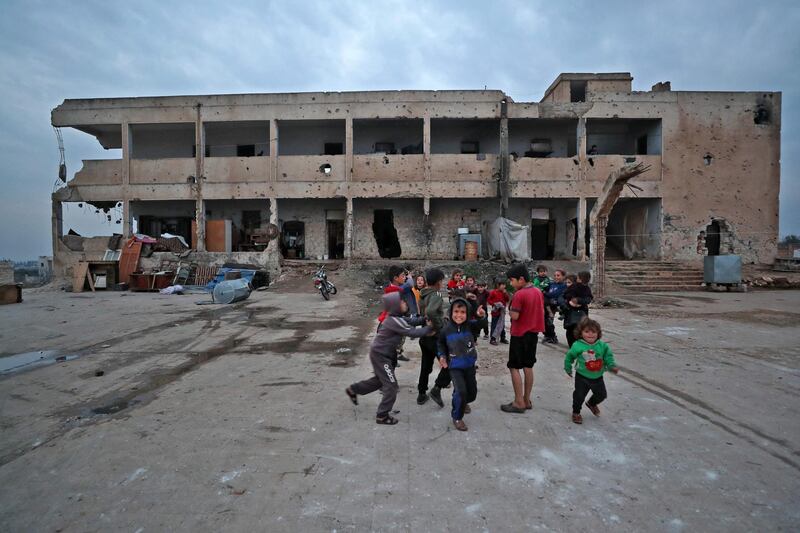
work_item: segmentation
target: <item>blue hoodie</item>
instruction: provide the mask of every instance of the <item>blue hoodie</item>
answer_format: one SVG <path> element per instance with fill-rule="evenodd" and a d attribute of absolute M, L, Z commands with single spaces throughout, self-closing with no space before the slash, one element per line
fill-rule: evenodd
<path fill-rule="evenodd" d="M 559 299 L 563 293 L 566 289 L 566 282 L 557 282 L 553 281 L 546 290 L 544 294 L 546 303 L 553 305 L 557 305 Z"/>
<path fill-rule="evenodd" d="M 462 298 L 457 298 L 452 301 L 450 308 L 450 320 L 441 331 L 438 337 L 438 358 L 448 358 L 448 367 L 454 369 L 473 368 L 477 360 L 477 352 L 473 335 L 470 327 L 478 321 L 469 320 L 457 325 L 452 318 L 453 307 L 458 303 L 465 305 L 469 316 L 471 308 L 468 302 Z"/>

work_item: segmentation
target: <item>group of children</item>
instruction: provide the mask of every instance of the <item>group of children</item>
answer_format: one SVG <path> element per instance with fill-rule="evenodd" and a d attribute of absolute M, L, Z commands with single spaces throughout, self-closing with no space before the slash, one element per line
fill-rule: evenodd
<path fill-rule="evenodd" d="M 358 396 L 381 390 L 383 397 L 377 410 L 376 423 L 391 425 L 398 424 L 391 412 L 399 389 L 395 373 L 400 361 L 407 361 L 402 348 L 405 337 L 419 338 L 421 355 L 417 402 L 420 406 L 430 399 L 443 408 L 441 390 L 453 384 L 451 416 L 456 429 L 464 432 L 468 429 L 463 419 L 477 395 L 476 367 L 477 357 L 476 345 L 482 332 L 492 345 L 509 344 L 508 362 L 514 398 L 510 403 L 501 405 L 501 410 L 510 413 L 524 413 L 533 407 L 531 397 L 539 332 L 544 334 L 544 342 L 556 344 L 555 322 L 557 313 L 564 322 L 569 347 L 563 364 L 569 379 L 574 379 L 572 422 L 583 423 L 580 413 L 588 392 L 593 392 L 586 405 L 594 415 L 599 415 L 598 405 L 607 397 L 603 377 L 604 370 L 618 371 L 611 349 L 601 339 L 603 333 L 598 322 L 588 318 L 588 305 L 592 300 L 589 272 L 581 272 L 576 276 L 557 269 L 552 280 L 545 266 L 539 266 L 534 278 L 523 264 L 511 266 L 504 280 L 496 280 L 492 290 L 459 270 L 454 271 L 446 286 L 450 305 L 446 316 L 442 292 L 446 275 L 435 267 L 413 277 L 399 265 L 389 268 L 389 284 L 384 288 L 383 311 L 378 318 L 378 329 L 370 350 L 370 360 L 375 374 L 369 379 L 350 385 L 345 391 L 352 402 L 358 405 Z M 430 392 L 428 386 L 435 359 L 440 368 Z M 505 324 L 506 312 L 511 318 L 510 342 L 506 339 Z"/>

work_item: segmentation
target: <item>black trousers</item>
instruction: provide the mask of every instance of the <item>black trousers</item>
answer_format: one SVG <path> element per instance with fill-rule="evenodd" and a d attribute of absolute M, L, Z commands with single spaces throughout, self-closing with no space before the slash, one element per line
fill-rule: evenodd
<path fill-rule="evenodd" d="M 552 307 L 545 303 L 544 308 L 545 326 L 544 337 L 550 339 L 556 339 L 556 334 L 554 320 L 554 314 L 552 317 L 550 313 Z"/>
<path fill-rule="evenodd" d="M 568 346 L 571 347 L 575 341 L 576 339 L 574 335 L 575 335 L 575 330 L 577 326 L 578 325 L 574 325 L 570 326 L 565 326 L 566 335 Z"/>
<path fill-rule="evenodd" d="M 487 336 L 489 333 L 489 329 L 488 320 L 485 316 L 484 318 L 475 318 L 475 324 L 469 327 L 474 338 L 477 340 L 480 336 L 481 331 L 484 331 Z"/>
<path fill-rule="evenodd" d="M 476 370 L 474 366 L 470 368 L 456 369 L 450 369 L 450 374 L 453 384 L 452 405 L 452 409 L 451 413 L 453 420 L 460 420 L 463 418 L 465 406 L 476 399 L 477 393 Z"/>
<path fill-rule="evenodd" d="M 607 393 L 603 378 L 602 376 L 594 379 L 585 377 L 575 371 L 575 388 L 573 394 L 573 413 L 580 413 L 584 401 L 590 390 L 593 394 L 587 403 L 590 405 L 595 406 L 599 404 L 607 398 Z"/>
<path fill-rule="evenodd" d="M 425 394 L 428 389 L 429 377 L 432 372 L 434 361 L 437 357 L 437 336 L 425 337 L 420 338 L 419 342 L 422 354 L 418 387 L 419 394 Z M 441 389 L 447 387 L 451 381 L 449 370 L 444 368 L 439 371 L 435 381 L 435 386 Z"/>

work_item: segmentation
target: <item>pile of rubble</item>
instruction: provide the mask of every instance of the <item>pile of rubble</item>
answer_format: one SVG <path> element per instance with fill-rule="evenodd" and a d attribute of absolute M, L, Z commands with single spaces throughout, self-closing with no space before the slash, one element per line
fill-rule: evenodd
<path fill-rule="evenodd" d="M 783 289 L 800 288 L 800 280 L 796 279 L 791 279 L 785 276 L 757 275 L 756 276 L 743 278 L 743 283 L 751 287 L 760 288 L 768 288 Z"/>

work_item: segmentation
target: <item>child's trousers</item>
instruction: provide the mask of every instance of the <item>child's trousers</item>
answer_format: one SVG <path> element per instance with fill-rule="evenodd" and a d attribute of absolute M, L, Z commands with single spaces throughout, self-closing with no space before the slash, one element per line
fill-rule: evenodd
<path fill-rule="evenodd" d="M 365 395 L 380 389 L 383 396 L 377 410 L 377 417 L 382 418 L 389 414 L 395 402 L 399 387 L 394 372 L 394 366 L 392 358 L 384 355 L 370 352 L 370 361 L 373 367 L 374 375 L 368 379 L 351 385 L 350 388 L 356 395 Z"/>
<path fill-rule="evenodd" d="M 433 370 L 433 366 L 437 356 L 437 337 L 430 337 L 421 337 L 419 343 L 421 350 L 421 355 L 420 374 L 418 384 L 418 393 L 425 395 L 428 389 L 429 377 Z M 440 389 L 446 388 L 450 383 L 451 379 L 447 368 L 441 368 L 435 380 L 435 386 Z"/>
<path fill-rule="evenodd" d="M 461 420 L 464 414 L 464 410 L 467 404 L 472 402 L 476 399 L 477 393 L 476 369 L 474 366 L 469 368 L 450 369 L 450 377 L 453 384 L 452 405 L 452 409 L 451 413 L 453 420 Z"/>
<path fill-rule="evenodd" d="M 594 379 L 583 376 L 575 371 L 575 389 L 573 393 L 573 413 L 578 414 L 581 410 L 585 399 L 589 392 L 592 391 L 592 396 L 587 402 L 589 405 L 596 406 L 606 399 L 607 395 L 603 377 L 595 378 Z"/>

